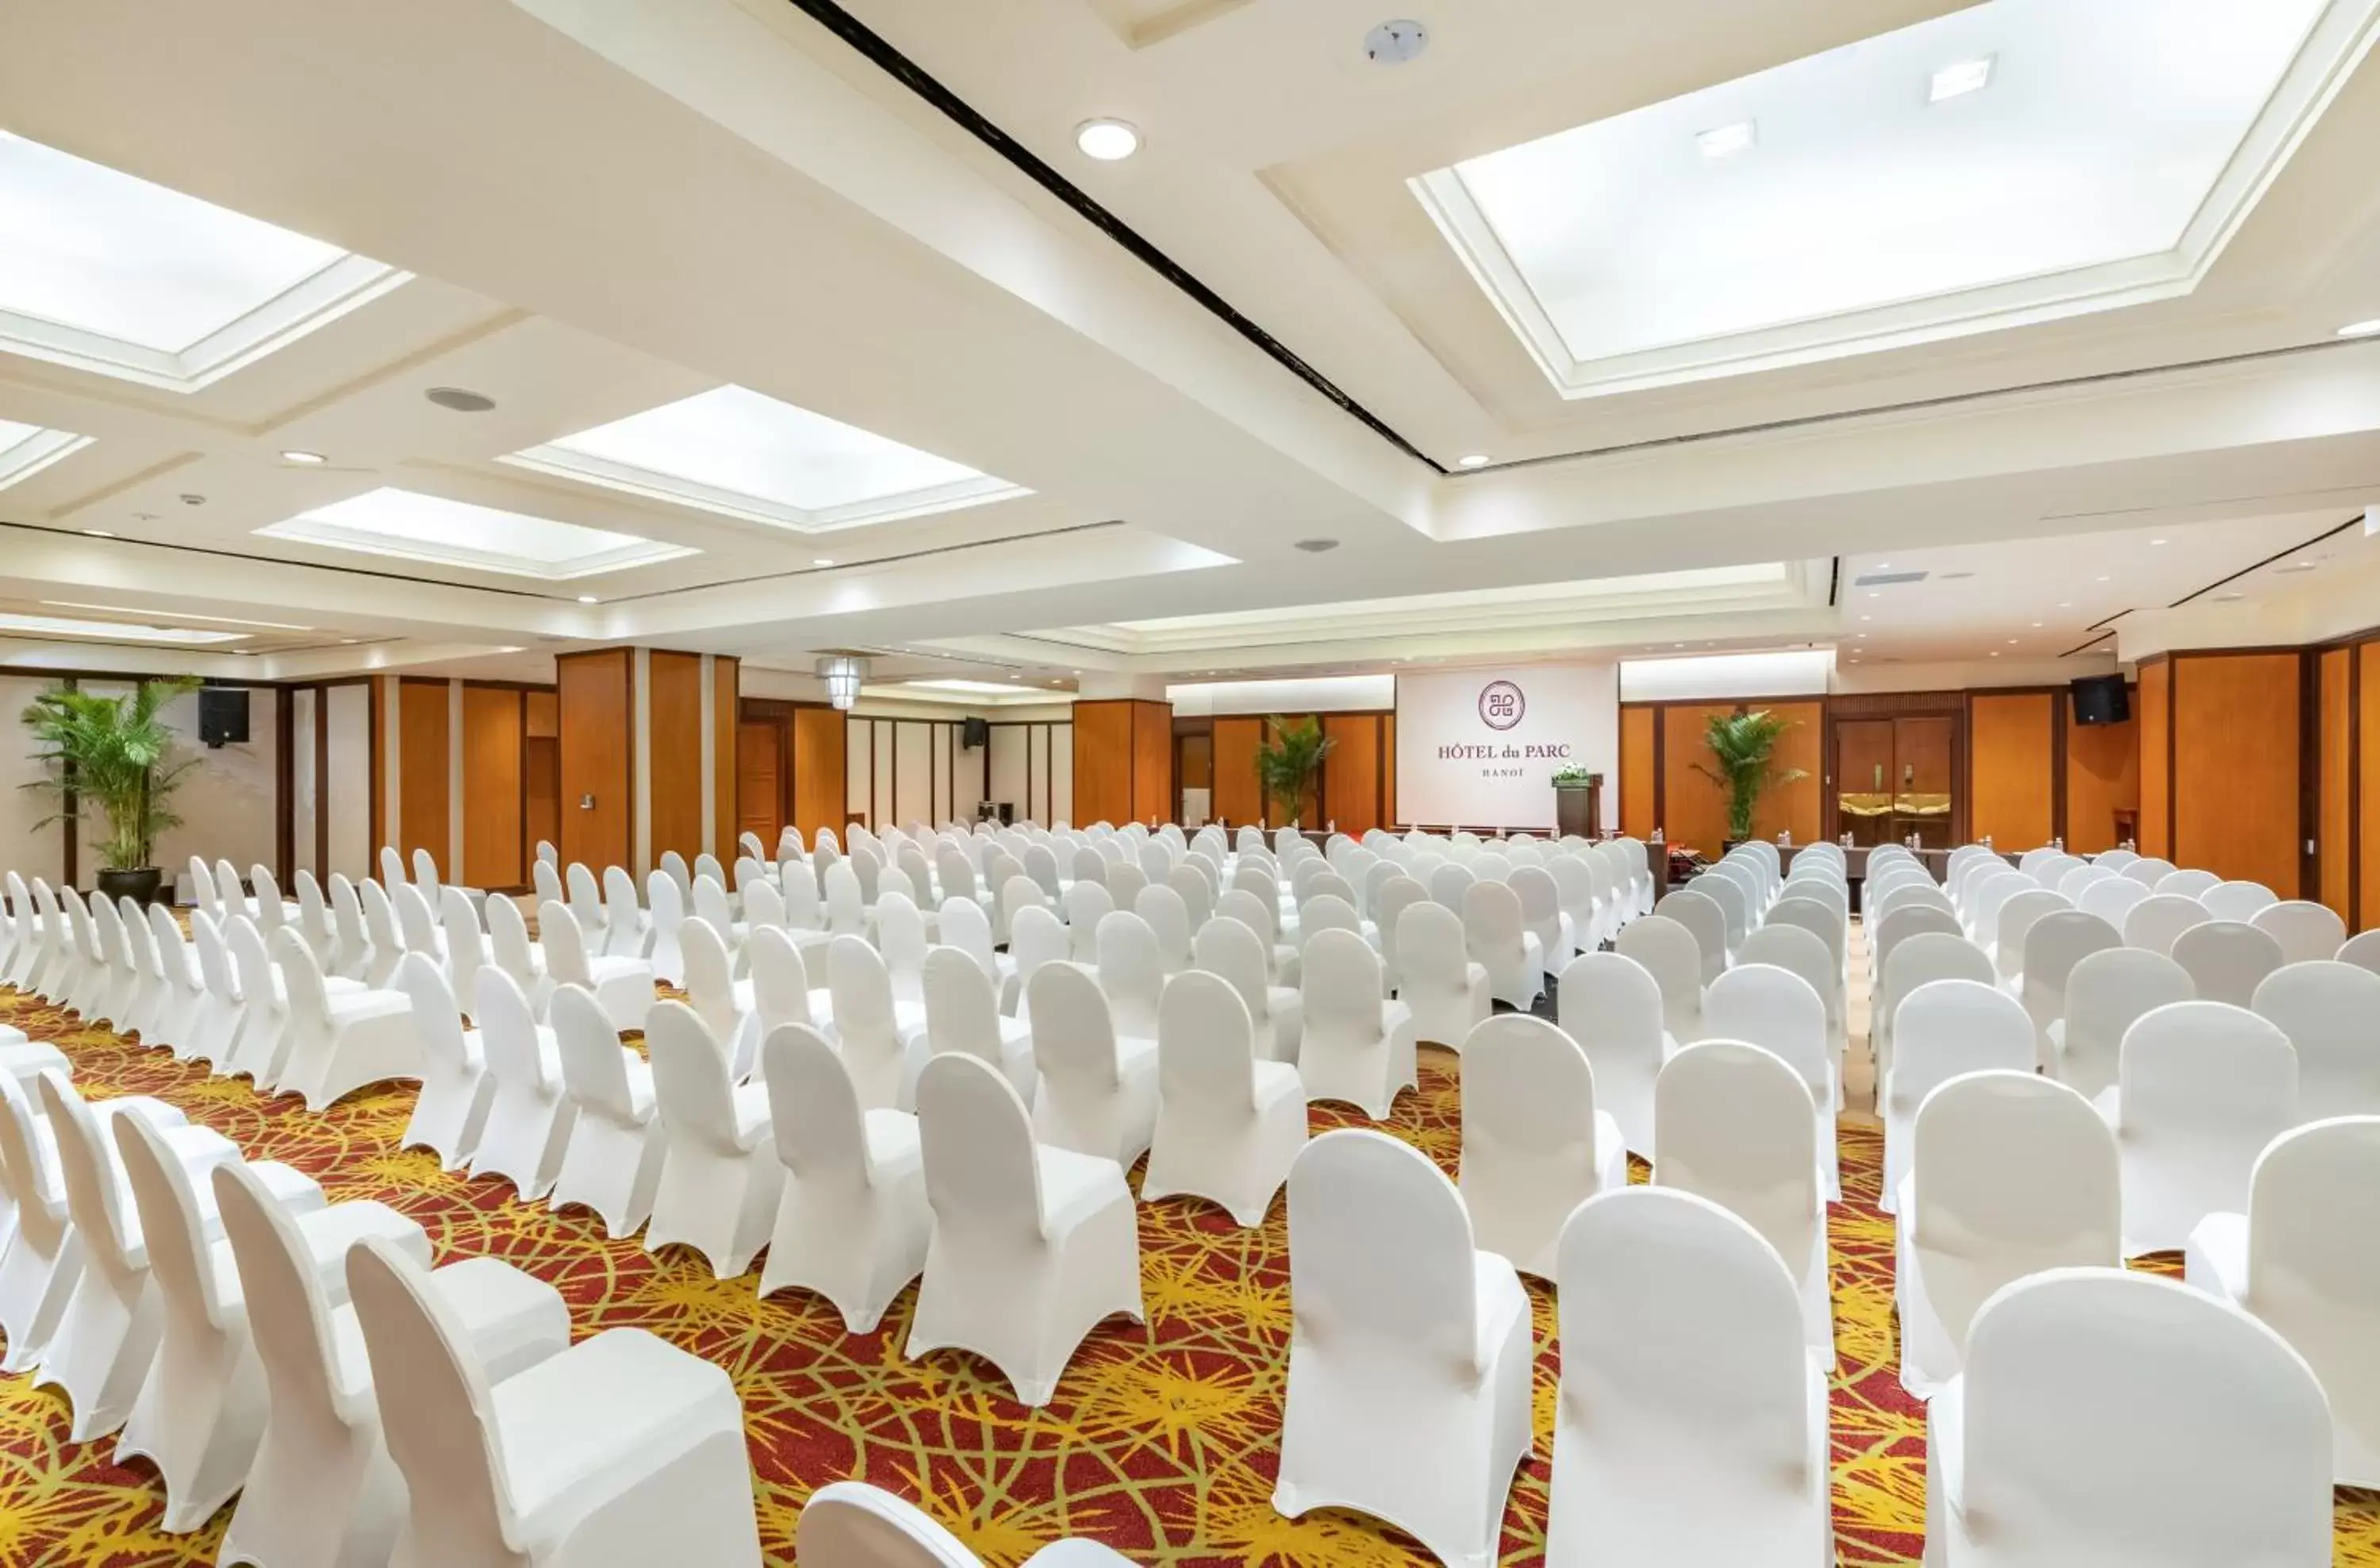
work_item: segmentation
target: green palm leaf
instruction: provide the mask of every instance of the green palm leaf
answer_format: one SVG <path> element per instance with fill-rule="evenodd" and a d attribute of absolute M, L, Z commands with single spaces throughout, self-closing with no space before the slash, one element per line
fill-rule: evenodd
<path fill-rule="evenodd" d="M 78 818 L 93 807 L 103 828 L 95 846 L 103 864 L 115 870 L 150 866 L 157 835 L 182 820 L 169 808 L 170 797 L 197 760 L 174 758 L 176 736 L 159 716 L 166 704 L 199 687 L 197 679 L 142 681 L 129 695 L 105 696 L 61 687 L 38 696 L 20 716 L 38 745 L 33 758 L 43 765 L 46 776 L 21 786 L 52 796 L 58 808 L 42 824 Z"/>
<path fill-rule="evenodd" d="M 1803 769 L 1776 769 L 1772 760 L 1778 740 L 1793 723 L 1767 711 L 1739 711 L 1711 714 L 1706 724 L 1705 742 L 1717 767 L 1694 763 L 1694 768 L 1727 791 L 1730 837 L 1740 840 L 1749 837 L 1759 797 L 1769 785 L 1787 784 L 1807 776 Z"/>
<path fill-rule="evenodd" d="M 1295 819 L 1326 756 L 1336 742 L 1323 734 L 1319 720 L 1312 717 L 1295 720 L 1274 714 L 1266 721 L 1272 739 L 1259 744 L 1255 760 L 1260 786 L 1266 799 L 1280 808 L 1280 820 L 1285 821 Z"/>

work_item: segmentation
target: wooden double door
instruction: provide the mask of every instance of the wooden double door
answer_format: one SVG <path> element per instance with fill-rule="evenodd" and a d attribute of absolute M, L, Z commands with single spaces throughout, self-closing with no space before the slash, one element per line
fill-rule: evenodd
<path fill-rule="evenodd" d="M 1833 725 L 1834 755 L 1832 761 L 1837 832 L 1850 833 L 1855 845 L 1905 842 L 1913 833 L 1925 847 L 1948 847 L 1956 843 L 1964 810 L 1958 796 L 1960 725 L 1953 715 L 1921 714 L 1839 719 Z"/>

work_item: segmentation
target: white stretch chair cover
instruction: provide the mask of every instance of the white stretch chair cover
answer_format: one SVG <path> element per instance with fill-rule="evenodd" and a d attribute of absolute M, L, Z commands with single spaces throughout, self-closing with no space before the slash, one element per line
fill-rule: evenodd
<path fill-rule="evenodd" d="M 2320 1388 L 2303 1361 L 2269 1328 L 2177 1282 L 2121 1270 L 2073 1269 L 2034 1275 L 2003 1288 L 1974 1317 L 1964 1373 L 1928 1404 L 1926 1538 L 1929 1562 L 1992 1568 L 2056 1563 L 2155 1564 L 2158 1568 L 2237 1568 L 2248 1562 L 2321 1564 L 2331 1550 L 2330 1423 Z"/>
<path fill-rule="evenodd" d="M 1485 1568 L 1494 1562 L 1512 1477 L 1531 1446 L 1531 1335 L 1528 1299 L 1509 1262 L 1477 1249 L 1460 1194 L 1427 1158 L 1402 1141 L 1367 1130 L 1338 1130 L 1311 1141 L 1289 1175 L 1291 1295 L 1293 1312 L 1275 1510 L 1293 1519 L 1317 1507 L 1351 1507 L 1405 1529 L 1445 1564 Z"/>
<path fill-rule="evenodd" d="M 1512 1014 L 1476 1026 L 1461 1057 L 1462 1144 L 1458 1183 L 1480 1250 L 1500 1254 L 1521 1271 L 1547 1280 L 1554 1279 L 1556 1246 L 1565 1220 L 1582 1201 L 1627 1185 L 1627 1152 L 1617 1122 L 1597 1107 L 1596 1076 L 1581 1046 L 1560 1027 L 1540 1018 Z"/>
<path fill-rule="evenodd" d="M 1678 1047 L 1665 1031 L 1662 996 L 1657 980 L 1638 961 L 1617 953 L 1586 953 L 1574 957 L 1558 978 L 1558 1008 L 1560 1027 L 1580 1046 L 1592 1068 L 1597 1107 L 1613 1118 L 1627 1150 L 1651 1160 L 1656 1149 L 1654 1090 L 1660 1068 Z"/>
<path fill-rule="evenodd" d="M 1558 1268 L 1562 1378 L 1556 1406 L 1546 1561 L 1550 1563 L 1666 1563 L 1705 1568 L 1812 1568 L 1833 1562 L 1827 1379 L 1822 1359 L 1805 1345 L 1795 1278 L 1765 1238 L 1740 1217 L 1687 1191 L 1640 1187 L 1617 1189 L 1586 1201 L 1562 1230 Z"/>
<path fill-rule="evenodd" d="M 2251 1010 L 2278 1026 L 2290 1041 L 2298 1059 L 2298 1116 L 2306 1121 L 2340 1116 L 2380 1114 L 2380 974 L 2336 960 L 2288 964 L 2257 985 Z"/>
<path fill-rule="evenodd" d="M 2297 1121 L 2298 1072 L 2294 1050 L 2278 1027 L 2243 1009 L 2223 1003 L 2189 1001 L 2156 1008 L 2134 1022 L 2122 1039 L 2118 1086 L 2098 1096 L 2098 1108 L 2115 1129 L 2122 1154 L 2125 1256 L 2180 1248 L 2198 1222 L 2215 1210 L 2245 1211 L 2253 1163 L 2267 1143 Z"/>
<path fill-rule="evenodd" d="M 1306 1096 L 1293 1064 L 1263 1058 L 1243 994 L 1229 978 L 1201 969 L 1170 981 L 1160 1006 L 1156 1120 L 1140 1196 L 1144 1202 L 1179 1195 L 1204 1198 L 1222 1206 L 1242 1228 L 1259 1225 L 1307 1137 Z M 1253 934 L 1226 920 L 1221 928 L 1253 943 Z"/>

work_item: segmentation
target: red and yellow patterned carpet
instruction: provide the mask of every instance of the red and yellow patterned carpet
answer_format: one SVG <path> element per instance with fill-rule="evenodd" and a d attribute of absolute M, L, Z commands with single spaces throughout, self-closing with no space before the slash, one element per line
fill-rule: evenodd
<path fill-rule="evenodd" d="M 1177 1199 L 1139 1209 L 1148 1327 L 1113 1319 L 1085 1344 L 1047 1408 L 1021 1408 L 979 1363 L 954 1352 L 911 1363 L 899 1354 L 914 1296 L 905 1295 L 874 1334 L 847 1336 L 832 1308 L 796 1293 L 759 1300 L 755 1276 L 718 1282 L 688 1253 L 652 1258 L 635 1244 L 607 1242 L 591 1218 L 514 1202 L 507 1185 L 445 1175 L 428 1155 L 395 1148 L 411 1106 L 409 1088 L 357 1095 L 319 1118 L 48 1010 L 0 991 L 0 1017 L 67 1050 L 85 1095 L 155 1094 L 234 1138 L 253 1157 L 285 1160 L 320 1178 L 334 1197 L 379 1197 L 424 1223 L 441 1257 L 499 1256 L 555 1284 L 570 1302 L 577 1332 L 636 1324 L 727 1367 L 744 1400 L 768 1557 L 790 1563 L 793 1521 L 810 1489 L 832 1479 L 861 1477 L 917 1499 L 992 1564 L 1012 1564 L 1062 1535 L 1093 1535 L 1145 1563 L 1406 1565 L 1428 1561 L 1408 1539 L 1356 1515 L 1326 1511 L 1290 1522 L 1270 1509 L 1289 1323 L 1283 1205 L 1260 1231 L 1238 1232 L 1206 1207 Z M 1873 1210 L 1881 1149 L 1873 1127 L 1847 1124 L 1842 1136 L 1846 1203 L 1830 1219 L 1840 1367 L 1834 1387 L 1835 1494 L 1840 1560 L 1853 1568 L 1919 1562 L 1924 1509 L 1923 1412 L 1894 1378 L 1891 1222 Z M 69 1444 L 67 1406 L 55 1392 L 0 1377 L 0 1564 L 37 1568 L 169 1568 L 212 1563 L 226 1513 L 188 1537 L 161 1534 L 153 1472 L 112 1464 L 113 1440 Z M 1542 1561 L 1556 1369 L 1551 1294 L 1535 1285 L 1538 1444 L 1512 1489 L 1502 1562 Z M 1421 1092 L 1401 1098 L 1391 1130 L 1454 1170 L 1460 1123 L 1452 1057 L 1425 1051 Z M 2336 1563 L 2380 1568 L 2380 1493 L 2340 1493 Z M 1355 1120 L 1333 1106 L 1315 1112 L 1316 1131 Z"/>

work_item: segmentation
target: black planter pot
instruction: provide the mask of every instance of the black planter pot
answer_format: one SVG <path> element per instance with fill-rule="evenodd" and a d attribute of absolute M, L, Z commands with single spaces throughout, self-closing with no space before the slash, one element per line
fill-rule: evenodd
<path fill-rule="evenodd" d="M 112 901 L 128 897 L 143 907 L 156 901 L 162 885 L 162 869 L 154 866 L 122 869 L 103 869 L 97 873 L 97 892 Z"/>

